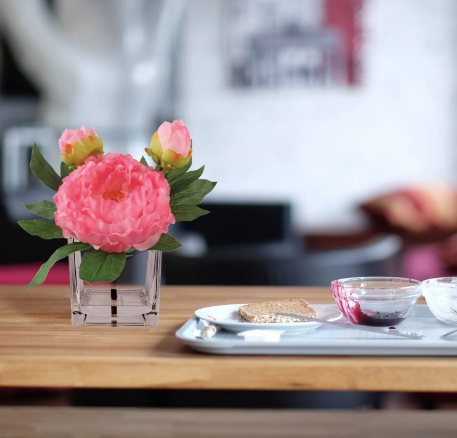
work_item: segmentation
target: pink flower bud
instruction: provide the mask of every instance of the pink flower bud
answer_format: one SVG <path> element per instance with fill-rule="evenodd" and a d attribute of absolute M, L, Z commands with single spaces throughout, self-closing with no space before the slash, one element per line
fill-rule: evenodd
<path fill-rule="evenodd" d="M 97 156 L 104 153 L 103 150 L 103 142 L 92 127 L 89 131 L 84 125 L 81 129 L 73 130 L 66 129 L 59 140 L 59 145 L 61 152 L 61 158 L 70 168 L 75 168 L 85 163 L 86 159 L 90 156 Z"/>
<path fill-rule="evenodd" d="M 165 121 L 153 135 L 150 143 L 150 147 L 145 149 L 148 155 L 151 156 L 155 163 L 159 165 L 166 170 L 173 171 L 181 168 L 188 164 L 190 160 L 192 152 L 192 144 L 188 130 L 181 120 L 176 120 L 172 123 Z"/>

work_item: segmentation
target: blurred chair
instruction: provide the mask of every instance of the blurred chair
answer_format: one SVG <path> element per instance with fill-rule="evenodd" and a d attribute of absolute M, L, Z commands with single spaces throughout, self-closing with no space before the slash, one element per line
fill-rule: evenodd
<path fill-rule="evenodd" d="M 264 248 L 266 253 L 262 253 L 262 248 L 247 250 L 239 247 L 239 251 L 231 250 L 210 250 L 199 256 L 183 256 L 178 254 L 168 253 L 163 253 L 163 272 L 165 284 L 198 285 L 289 285 L 302 284 L 302 274 L 290 263 L 295 260 L 290 257 L 275 256 L 273 252 L 268 255 L 268 248 Z"/>
<path fill-rule="evenodd" d="M 163 271 L 165 282 L 172 284 L 218 284 L 231 285 L 254 284 L 281 284 L 288 280 L 283 274 L 288 268 L 283 263 L 302 253 L 303 249 L 293 237 L 291 222 L 291 206 L 286 203 L 259 203 L 253 204 L 233 203 L 204 203 L 199 205 L 212 213 L 192 222 L 182 222 L 175 230 L 175 236 L 183 243 L 183 247 L 171 254 L 163 253 L 165 267 Z"/>
<path fill-rule="evenodd" d="M 400 265 L 399 260 L 402 243 L 400 237 L 388 235 L 373 239 L 357 247 L 339 250 L 313 252 L 295 250 L 280 244 L 239 245 L 231 247 L 208 249 L 205 253 L 196 256 L 182 255 L 178 253 L 163 253 L 163 269 L 164 279 L 167 284 L 220 285 L 263 285 L 286 286 L 328 286 L 333 279 L 357 276 L 391 276 L 400 274 Z"/>
<path fill-rule="evenodd" d="M 328 286 L 332 280 L 351 277 L 370 276 L 401 276 L 401 261 L 402 239 L 394 235 L 383 235 L 371 239 L 355 247 L 344 249 L 325 251 L 317 251 L 309 252 L 305 255 L 303 267 L 305 274 L 307 284 L 317 286 Z"/>
<path fill-rule="evenodd" d="M 291 214 L 291 205 L 287 203 L 274 203 L 270 202 L 256 203 L 224 202 L 201 203 L 199 207 L 210 211 L 209 215 L 202 216 L 195 221 L 179 223 L 179 232 L 186 233 L 198 233 L 204 237 L 207 247 L 211 249 L 237 245 L 252 245 L 278 243 L 293 246 L 297 245 L 292 232 Z"/>

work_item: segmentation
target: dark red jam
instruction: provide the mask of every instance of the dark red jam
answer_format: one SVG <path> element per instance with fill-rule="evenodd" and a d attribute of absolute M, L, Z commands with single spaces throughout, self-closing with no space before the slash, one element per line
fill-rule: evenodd
<path fill-rule="evenodd" d="M 359 324 L 370 326 L 394 326 L 400 324 L 405 318 L 401 312 L 396 311 L 391 313 L 385 312 L 376 312 L 368 315 L 368 314 L 359 311 L 357 318 Z"/>

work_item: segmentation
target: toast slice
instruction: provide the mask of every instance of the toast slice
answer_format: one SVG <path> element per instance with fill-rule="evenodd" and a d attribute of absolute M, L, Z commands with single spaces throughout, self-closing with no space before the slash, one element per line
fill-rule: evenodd
<path fill-rule="evenodd" d="M 241 318 L 249 322 L 258 323 L 278 323 L 303 322 L 303 320 L 296 318 L 273 315 L 271 313 L 291 313 L 313 317 L 318 317 L 318 314 L 315 309 L 308 304 L 308 302 L 302 299 L 283 299 L 281 300 L 248 304 L 244 305 L 239 308 L 239 314 Z"/>

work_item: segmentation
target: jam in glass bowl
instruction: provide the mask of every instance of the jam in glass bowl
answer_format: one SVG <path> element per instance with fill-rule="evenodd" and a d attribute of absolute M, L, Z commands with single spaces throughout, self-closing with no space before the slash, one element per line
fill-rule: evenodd
<path fill-rule="evenodd" d="M 331 283 L 332 294 L 340 310 L 351 323 L 370 326 L 397 326 L 409 316 L 421 294 L 421 282 L 417 280 L 397 277 L 355 277 L 344 279 L 336 280 Z"/>

